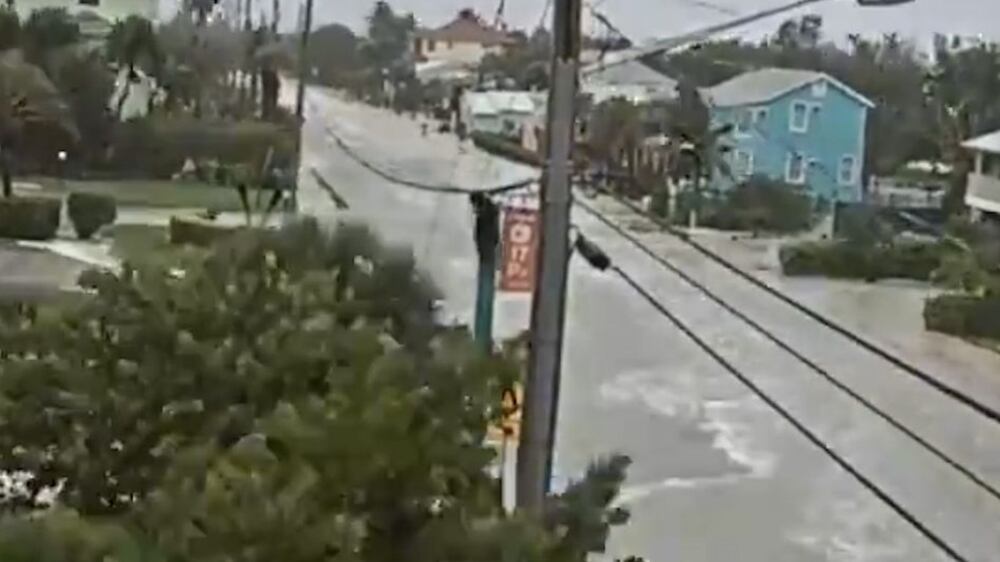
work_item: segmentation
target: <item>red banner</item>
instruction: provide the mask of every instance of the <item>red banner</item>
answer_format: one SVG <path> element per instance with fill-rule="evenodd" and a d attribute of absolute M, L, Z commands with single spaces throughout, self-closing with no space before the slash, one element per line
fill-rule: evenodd
<path fill-rule="evenodd" d="M 539 212 L 535 210 L 508 208 L 505 213 L 503 229 L 503 266 L 500 283 L 500 289 L 505 292 L 526 293 L 533 292 L 535 285 L 540 222 Z"/>

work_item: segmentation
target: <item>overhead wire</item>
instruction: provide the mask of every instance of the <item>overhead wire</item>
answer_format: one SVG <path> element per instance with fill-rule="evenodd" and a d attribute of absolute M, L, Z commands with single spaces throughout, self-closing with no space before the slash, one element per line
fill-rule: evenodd
<path fill-rule="evenodd" d="M 775 334 L 734 306 L 665 257 L 656 253 L 636 237 L 588 204 L 576 198 L 574 203 L 586 212 L 634 246 L 641 252 L 655 262 L 668 270 L 731 314 L 749 326 L 832 385 L 856 401 L 872 413 L 905 435 L 934 456 L 965 477 L 1000 502 L 1000 491 L 983 477 L 953 458 L 855 390 L 834 376 L 829 371 L 789 345 Z"/>
<path fill-rule="evenodd" d="M 664 231 L 682 241 L 713 262 L 828 329 L 847 339 L 854 344 L 883 359 L 907 374 L 991 421 L 1000 425 L 1000 411 L 980 400 L 944 382 L 938 378 L 886 350 L 879 345 L 855 333 L 832 319 L 827 317 L 754 276 L 661 219 L 644 210 L 625 198 L 606 189 L 598 189 L 607 194 L 629 209 L 652 222 Z"/>
<path fill-rule="evenodd" d="M 807 426 L 722 355 L 627 272 L 616 265 L 605 254 L 594 267 L 615 273 L 648 303 L 721 367 L 738 380 L 754 394 L 829 458 L 914 528 L 924 537 L 952 559 L 959 562 L 969 562 L 966 558 L 914 514 L 896 500 L 871 479 L 838 453 Z M 597 248 L 591 243 L 591 248 Z"/>
<path fill-rule="evenodd" d="M 323 127 L 329 139 L 346 155 L 362 167 L 383 179 L 393 184 L 421 191 L 440 194 L 463 195 L 481 194 L 486 195 L 497 195 L 525 188 L 538 182 L 539 178 L 535 177 L 499 185 L 482 188 L 469 188 L 452 185 L 427 183 L 399 176 L 381 168 L 362 156 L 328 126 Z"/>

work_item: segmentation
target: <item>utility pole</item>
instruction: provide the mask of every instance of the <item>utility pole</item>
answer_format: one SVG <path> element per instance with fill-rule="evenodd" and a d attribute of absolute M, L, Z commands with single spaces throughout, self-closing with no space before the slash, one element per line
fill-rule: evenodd
<path fill-rule="evenodd" d="M 310 62 L 308 59 L 308 50 L 312 27 L 314 0 L 306 0 L 304 23 L 300 42 L 298 78 L 299 80 L 298 85 L 296 107 L 296 115 L 300 122 L 303 121 L 307 78 L 310 72 Z"/>
<path fill-rule="evenodd" d="M 550 90 L 548 102 L 547 161 L 541 196 L 542 225 L 537 283 L 532 304 L 530 361 L 524 404 L 524 417 L 517 464 L 517 507 L 535 515 L 541 512 L 551 479 L 553 451 L 558 408 L 565 315 L 566 292 L 570 251 L 571 178 L 581 30 L 581 0 L 555 0 L 554 25 L 554 43 Z"/>
<path fill-rule="evenodd" d="M 493 349 L 493 323 L 496 287 L 497 256 L 499 245 L 499 210 L 496 204 L 487 194 L 472 194 L 471 201 L 475 216 L 475 240 L 479 261 L 476 300 L 474 334 L 476 342 L 485 352 L 490 353 Z"/>

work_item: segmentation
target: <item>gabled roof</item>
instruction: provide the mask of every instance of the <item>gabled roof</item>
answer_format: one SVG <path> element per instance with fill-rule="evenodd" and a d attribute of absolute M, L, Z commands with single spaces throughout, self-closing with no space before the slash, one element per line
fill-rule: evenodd
<path fill-rule="evenodd" d="M 711 105 L 718 107 L 729 107 L 767 103 L 795 90 L 821 80 L 825 80 L 862 104 L 870 108 L 874 107 L 874 103 L 845 84 L 823 72 L 804 70 L 777 68 L 765 68 L 759 70 L 747 72 L 715 86 L 704 90 Z"/>
<path fill-rule="evenodd" d="M 635 85 L 652 87 L 668 90 L 676 90 L 677 82 L 671 78 L 653 69 L 639 61 L 631 61 L 606 67 L 597 67 L 587 76 L 584 81 L 612 85 Z"/>
<path fill-rule="evenodd" d="M 962 147 L 972 150 L 1000 154 L 1000 131 L 996 131 L 991 133 L 970 139 L 962 143 Z"/>
<path fill-rule="evenodd" d="M 498 115 L 506 113 L 534 114 L 536 110 L 536 102 L 530 92 L 512 91 L 489 91 L 485 92 L 465 92 L 465 102 L 471 113 L 475 115 Z"/>
<path fill-rule="evenodd" d="M 500 45 L 512 42 L 511 36 L 506 32 L 487 25 L 482 22 L 480 18 L 470 11 L 463 11 L 451 22 L 437 29 L 418 29 L 415 33 L 415 37 L 428 40 L 473 43 L 488 45 Z"/>

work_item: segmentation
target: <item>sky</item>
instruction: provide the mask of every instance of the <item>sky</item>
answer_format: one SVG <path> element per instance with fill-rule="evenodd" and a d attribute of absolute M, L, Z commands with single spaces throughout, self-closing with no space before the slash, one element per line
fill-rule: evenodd
<path fill-rule="evenodd" d="M 915 0 L 912 4 L 889 8 L 862 8 L 854 5 L 854 0 L 827 0 L 797 13 L 817 13 L 824 17 L 824 29 L 828 38 L 840 42 L 851 32 L 859 32 L 867 35 L 894 32 L 917 40 L 922 45 L 929 45 L 934 32 L 984 37 L 1000 40 L 1000 0 Z M 640 41 L 667 36 L 727 20 L 734 16 L 699 5 L 707 0 L 585 0 L 594 3 L 619 27 L 634 40 Z M 413 12 L 422 26 L 434 27 L 447 23 L 462 8 L 471 7 L 491 20 L 500 0 L 388 0 L 396 10 Z M 344 23 L 357 30 L 364 30 L 364 16 L 370 12 L 375 0 L 314 0 L 317 24 L 336 22 Z M 547 0 L 506 0 L 508 21 L 513 27 L 532 28 L 538 25 Z M 789 0 L 709 0 L 714 4 L 734 13 L 744 14 L 785 3 Z M 756 38 L 772 31 L 780 22 L 780 16 L 746 28 L 739 35 L 748 38 Z M 295 22 L 302 0 L 281 0 L 285 26 L 291 26 Z M 255 0 L 258 7 L 269 7 L 272 0 Z M 586 16 L 585 26 L 595 25 L 591 18 Z M 176 0 L 165 0 L 168 9 Z M 545 23 L 550 26 L 551 10 Z"/>

